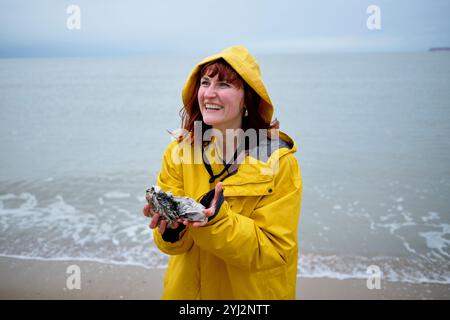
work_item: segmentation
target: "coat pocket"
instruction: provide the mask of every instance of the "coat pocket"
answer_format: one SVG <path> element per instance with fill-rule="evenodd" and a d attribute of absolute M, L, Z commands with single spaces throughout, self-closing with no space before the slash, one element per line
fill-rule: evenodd
<path fill-rule="evenodd" d="M 256 183 L 250 183 L 239 185 L 223 184 L 224 194 L 225 197 L 233 197 L 254 196 L 261 196 L 268 195 L 272 194 L 275 190 L 274 189 L 274 180 L 268 180 L 268 181 Z"/>

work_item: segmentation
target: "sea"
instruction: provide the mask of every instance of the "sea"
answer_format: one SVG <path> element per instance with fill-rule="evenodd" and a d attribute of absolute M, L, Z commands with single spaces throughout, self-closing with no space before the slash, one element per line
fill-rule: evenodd
<path fill-rule="evenodd" d="M 446 52 L 413 52 L 409 53 L 339 53 L 272 55 L 256 55 L 282 131 L 290 135 L 298 145 L 297 157 L 303 179 L 303 194 L 298 232 L 299 250 L 298 277 L 322 277 L 336 279 L 367 279 L 376 269 L 382 280 L 397 282 L 450 284 L 450 54 Z M 154 184 L 161 166 L 162 155 L 171 138 L 167 132 L 180 127 L 181 91 L 190 70 L 204 57 L 172 55 L 77 58 L 3 58 L 0 63 L 0 256 L 24 259 L 93 261 L 150 268 L 165 268 L 169 258 L 154 246 L 148 218 L 142 215 L 146 188 Z"/>

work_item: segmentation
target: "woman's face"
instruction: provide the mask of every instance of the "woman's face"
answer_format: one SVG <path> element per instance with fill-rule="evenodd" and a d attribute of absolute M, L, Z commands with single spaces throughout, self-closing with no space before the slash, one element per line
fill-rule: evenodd
<path fill-rule="evenodd" d="M 200 86 L 198 92 L 198 101 L 204 122 L 212 127 L 220 130 L 241 128 L 244 102 L 244 91 L 243 87 L 240 88 L 224 80 L 220 81 L 217 75 L 213 77 L 203 76 L 200 80 Z"/>

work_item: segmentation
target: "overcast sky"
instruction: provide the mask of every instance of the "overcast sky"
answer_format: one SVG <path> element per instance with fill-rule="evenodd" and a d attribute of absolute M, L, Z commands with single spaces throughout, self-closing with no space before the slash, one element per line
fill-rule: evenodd
<path fill-rule="evenodd" d="M 243 44 L 256 53 L 334 52 L 373 51 L 424 51 L 431 47 L 450 46 L 450 0 L 294 0 L 290 1 L 240 0 L 186 0 L 182 1 L 168 0 L 71 0 L 0 0 L 0 56 L 70 56 L 162 53 L 200 54 L 215 52 L 233 44 Z M 368 5 L 376 5 L 380 8 L 381 30 L 368 30 L 366 23 L 370 15 L 366 12 Z M 70 16 L 66 11 L 72 3 L 80 8 L 80 29 L 69 30 L 65 24 Z"/>

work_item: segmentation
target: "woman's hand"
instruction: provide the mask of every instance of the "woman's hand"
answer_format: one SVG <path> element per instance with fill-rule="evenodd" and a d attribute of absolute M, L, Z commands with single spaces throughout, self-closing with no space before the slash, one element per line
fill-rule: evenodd
<path fill-rule="evenodd" d="M 146 204 L 143 209 L 143 214 L 147 217 L 151 218 L 151 221 L 149 225 L 150 228 L 153 229 L 157 227 L 160 234 L 163 234 L 168 224 L 167 220 L 161 219 L 161 217 L 159 213 L 153 211 L 153 209 L 150 204 Z M 168 228 L 176 229 L 179 225 L 178 221 L 174 223 Z"/>
<path fill-rule="evenodd" d="M 222 182 L 219 182 L 216 186 L 213 200 L 212 200 L 209 208 L 203 210 L 203 212 L 208 218 L 214 215 L 216 209 L 216 205 L 222 191 Z M 178 222 L 183 224 L 187 226 L 197 227 L 201 227 L 205 225 L 208 221 L 202 222 L 194 222 L 186 220 L 180 219 L 178 219 Z"/>

